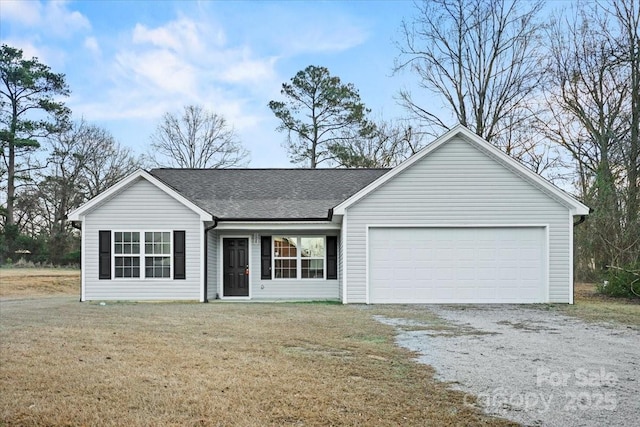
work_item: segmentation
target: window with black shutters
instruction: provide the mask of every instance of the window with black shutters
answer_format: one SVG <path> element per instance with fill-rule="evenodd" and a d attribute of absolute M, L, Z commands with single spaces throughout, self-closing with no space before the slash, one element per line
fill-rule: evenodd
<path fill-rule="evenodd" d="M 118 231 L 99 231 L 99 279 L 110 279 L 113 271 L 113 277 L 117 279 L 186 279 L 185 231 Z"/>

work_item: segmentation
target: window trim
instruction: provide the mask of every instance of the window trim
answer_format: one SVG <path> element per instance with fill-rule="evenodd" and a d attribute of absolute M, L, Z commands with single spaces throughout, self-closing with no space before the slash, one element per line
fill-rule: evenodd
<path fill-rule="evenodd" d="M 117 281 L 128 280 L 137 281 L 141 280 L 150 281 L 164 281 L 173 280 L 174 276 L 174 258 L 173 254 L 174 246 L 174 241 L 173 230 L 163 229 L 118 229 L 116 230 L 111 230 L 112 235 L 111 248 L 111 259 L 112 263 L 111 270 L 113 280 L 119 280 Z M 170 245 L 168 254 L 148 254 L 148 257 L 169 257 L 169 277 L 146 277 L 146 264 L 145 260 L 147 256 L 145 245 L 145 233 L 154 233 L 152 232 L 169 233 L 169 239 Z M 115 237 L 115 233 L 127 233 L 125 232 L 139 233 L 140 237 L 140 254 L 115 254 L 115 246 L 116 242 Z M 137 256 L 140 260 L 140 277 L 116 277 L 115 270 L 115 258 L 124 256 Z"/>
<path fill-rule="evenodd" d="M 327 274 L 326 235 L 301 235 L 290 233 L 286 234 L 273 234 L 271 237 L 271 279 L 278 281 L 300 281 L 327 280 Z M 323 253 L 322 257 L 323 263 L 323 278 L 302 278 L 302 260 L 307 257 L 302 257 L 302 252 L 301 239 L 305 238 L 319 238 L 323 239 Z M 296 259 L 296 278 L 280 278 L 276 277 L 276 272 L 275 265 L 276 257 L 274 256 L 275 250 L 275 242 L 276 238 L 284 238 L 282 237 L 295 238 L 296 241 L 297 254 L 295 258 L 289 257 L 278 257 L 278 259 Z M 320 257 L 310 257 L 307 259 L 320 259 Z"/>

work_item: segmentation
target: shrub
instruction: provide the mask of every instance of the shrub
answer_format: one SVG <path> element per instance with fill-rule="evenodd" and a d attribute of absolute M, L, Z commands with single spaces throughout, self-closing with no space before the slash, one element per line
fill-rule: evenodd
<path fill-rule="evenodd" d="M 613 297 L 622 297 L 640 299 L 640 263 L 623 267 L 610 267 L 606 273 L 603 282 L 597 285 L 597 289 L 599 293 Z"/>
<path fill-rule="evenodd" d="M 62 260 L 61 264 L 64 265 L 69 266 L 73 266 L 80 265 L 81 261 L 81 253 L 78 249 L 77 251 L 68 252 L 62 259 Z"/>
<path fill-rule="evenodd" d="M 34 268 L 36 267 L 34 263 L 33 262 L 29 260 L 25 260 L 24 258 L 19 258 L 13 265 L 14 268 Z"/>

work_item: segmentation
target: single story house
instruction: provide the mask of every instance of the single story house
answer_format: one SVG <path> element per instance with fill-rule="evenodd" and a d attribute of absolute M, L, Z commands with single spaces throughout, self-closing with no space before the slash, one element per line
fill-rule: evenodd
<path fill-rule="evenodd" d="M 137 171 L 68 215 L 82 233 L 82 275 L 81 300 L 250 300 L 338 300 L 347 303 L 573 303 L 573 224 L 589 213 L 589 208 L 462 126 L 456 127 L 393 169 L 161 169 Z"/>

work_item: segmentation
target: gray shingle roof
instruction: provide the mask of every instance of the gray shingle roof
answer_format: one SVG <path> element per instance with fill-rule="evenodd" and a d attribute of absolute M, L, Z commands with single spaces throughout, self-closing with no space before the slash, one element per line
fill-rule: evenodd
<path fill-rule="evenodd" d="M 150 172 L 155 176 L 203 209 L 220 219 L 290 219 L 294 220 L 307 219 L 326 219 L 330 209 L 334 207 L 387 172 L 390 169 L 155 169 Z"/>

